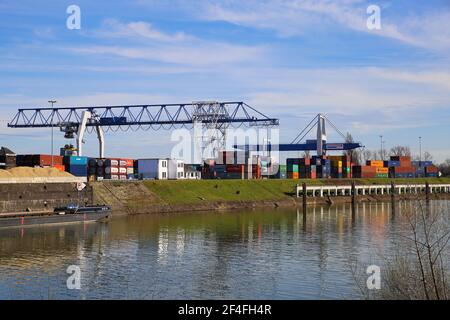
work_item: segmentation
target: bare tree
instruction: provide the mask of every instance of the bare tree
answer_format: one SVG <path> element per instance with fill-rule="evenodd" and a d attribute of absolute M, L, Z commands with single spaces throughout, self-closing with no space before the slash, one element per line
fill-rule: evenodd
<path fill-rule="evenodd" d="M 364 163 L 369 160 L 372 160 L 372 155 L 373 155 L 372 151 L 368 150 L 364 150 L 362 153 L 362 158 L 364 159 L 362 159 Z"/>
<path fill-rule="evenodd" d="M 303 157 L 306 158 L 310 158 L 310 152 L 311 151 L 307 150 L 303 152 Z"/>
<path fill-rule="evenodd" d="M 411 156 L 411 151 L 409 146 L 395 146 L 390 149 L 390 155 L 393 156 Z"/>
<path fill-rule="evenodd" d="M 439 169 L 443 176 L 450 176 L 450 159 L 446 159 L 443 163 L 439 165 Z"/>
<path fill-rule="evenodd" d="M 351 150 L 345 150 L 343 154 L 349 157 L 351 162 L 356 163 L 354 164 L 359 165 L 361 160 L 361 153 L 359 150 L 355 149 Z M 354 140 L 351 134 L 347 132 L 345 139 L 345 142 L 348 143 L 354 143 Z"/>
<path fill-rule="evenodd" d="M 449 255 L 450 227 L 448 218 L 449 210 L 448 206 L 433 209 L 419 201 L 416 208 L 404 213 L 409 229 L 402 236 L 403 240 L 397 242 L 398 250 L 396 254 L 386 259 L 382 281 L 381 290 L 375 293 L 371 292 L 364 286 L 361 278 L 355 277 L 362 295 L 366 298 L 397 299 L 408 300 L 450 300 L 450 288 L 449 284 L 450 274 Z"/>

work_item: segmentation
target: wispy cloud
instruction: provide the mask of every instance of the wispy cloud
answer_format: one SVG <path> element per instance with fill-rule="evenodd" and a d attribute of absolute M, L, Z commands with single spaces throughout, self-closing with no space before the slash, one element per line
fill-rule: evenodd
<path fill-rule="evenodd" d="M 167 33 L 159 30 L 154 27 L 151 23 L 140 21 L 125 23 L 123 23 L 115 19 L 108 19 L 103 22 L 103 28 L 95 33 L 100 36 L 107 37 L 121 38 L 126 37 L 134 37 L 146 39 L 154 41 L 165 42 L 180 42 L 194 39 L 195 38 L 183 32 L 177 32 L 173 34 Z"/>
<path fill-rule="evenodd" d="M 264 47 L 253 47 L 243 46 L 221 43 L 211 43 L 205 42 L 198 45 L 188 45 L 184 46 L 178 45 L 157 45 L 149 47 L 103 46 L 88 46 L 71 48 L 72 52 L 101 55 L 109 55 L 135 59 L 141 59 L 187 66 L 211 66 L 220 64 L 224 64 L 246 62 L 260 60 L 264 53 Z"/>
<path fill-rule="evenodd" d="M 130 40 L 130 36 L 135 44 L 122 43 L 117 45 L 110 45 L 108 44 L 71 47 L 69 50 L 76 53 L 88 54 L 117 56 L 132 59 L 139 59 L 178 65 L 195 67 L 210 66 L 256 61 L 260 61 L 266 54 L 266 48 L 263 46 L 253 46 L 239 45 L 223 42 L 213 41 L 201 39 L 187 34 L 183 32 L 178 32 L 171 34 L 161 31 L 155 28 L 149 23 L 140 21 L 127 23 L 122 23 L 116 20 L 109 20 L 104 23 L 102 28 L 94 33 L 100 42 L 106 38 L 114 37 L 124 40 Z"/>
<path fill-rule="evenodd" d="M 411 45 L 434 49 L 450 49 L 450 30 L 447 25 L 450 18 L 450 12 L 446 11 L 436 12 L 426 12 L 420 15 L 390 15 L 384 15 L 389 12 L 389 6 L 382 7 L 382 30 L 369 30 L 366 25 L 368 16 L 366 9 L 370 3 L 360 0 L 344 0 L 340 1 L 320 0 L 249 0 L 244 2 L 235 0 L 215 1 L 211 3 L 197 2 L 198 7 L 196 12 L 198 18 L 213 21 L 225 21 L 237 25 L 274 30 L 282 37 L 295 36 L 325 30 L 338 26 L 352 30 L 398 40 Z"/>

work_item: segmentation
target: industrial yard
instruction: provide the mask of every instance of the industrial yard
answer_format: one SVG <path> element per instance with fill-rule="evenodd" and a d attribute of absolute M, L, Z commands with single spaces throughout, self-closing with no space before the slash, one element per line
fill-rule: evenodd
<path fill-rule="evenodd" d="M 0 1 L 0 9 L 0 300 L 148 300 L 144 311 L 182 319 L 249 318 L 277 318 L 305 311 L 306 303 L 297 304 L 295 300 L 450 300 L 450 37 L 448 1 L 290 0 L 177 0 L 87 1 Z M 413 302 L 401 310 L 413 312 L 422 305 Z M 111 308 L 99 307 L 103 317 Z M 314 312 L 323 305 L 312 304 Z M 332 302 L 336 314 L 340 306 Z"/>

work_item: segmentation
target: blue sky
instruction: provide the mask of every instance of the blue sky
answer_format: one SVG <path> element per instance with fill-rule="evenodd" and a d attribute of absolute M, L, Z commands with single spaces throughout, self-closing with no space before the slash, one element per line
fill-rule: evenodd
<path fill-rule="evenodd" d="M 394 145 L 409 145 L 414 152 L 418 152 L 418 137 L 422 136 L 424 147 L 440 162 L 450 156 L 450 2 L 442 0 L 422 1 L 299 0 L 287 1 L 279 0 L 165 1 L 161 0 L 115 1 L 2 1 L 0 7 L 0 145 L 6 145 L 18 152 L 48 153 L 50 149 L 50 130 L 8 129 L 6 125 L 17 108 L 45 106 L 50 98 L 55 98 L 61 106 L 176 103 L 184 103 L 202 100 L 224 100 L 243 101 L 272 117 L 281 118 L 280 134 L 282 142 L 290 142 L 315 113 L 324 112 L 344 131 L 350 132 L 369 149 L 379 149 L 381 133 L 388 148 Z M 159 131 L 106 135 L 107 156 L 147 157 L 168 155 L 172 146 L 169 133 Z M 66 7 L 76 3 L 81 9 L 81 30 L 66 29 Z M 367 8 L 371 3 L 381 6 L 381 30 L 369 30 L 366 26 Z M 94 135 L 87 137 L 86 151 L 95 156 L 97 147 Z M 56 142 L 61 145 L 67 142 L 59 135 Z"/>

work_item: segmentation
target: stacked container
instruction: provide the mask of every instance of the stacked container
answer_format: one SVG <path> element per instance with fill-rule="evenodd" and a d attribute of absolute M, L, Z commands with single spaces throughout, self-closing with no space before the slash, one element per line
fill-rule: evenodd
<path fill-rule="evenodd" d="M 30 155 L 17 155 L 16 160 L 16 162 L 17 166 L 32 167 L 51 167 L 52 165 L 52 157 L 53 159 L 53 165 L 61 166 L 66 163 L 63 163 L 63 157 L 54 155 L 53 158 L 51 155 L 39 154 L 32 154 Z"/>
<path fill-rule="evenodd" d="M 354 178 L 375 178 L 377 173 L 377 168 L 379 168 L 380 167 L 370 166 L 353 166 L 353 173 L 352 173 Z"/>
<path fill-rule="evenodd" d="M 80 177 L 87 177 L 88 175 L 88 158 L 86 157 L 70 156 L 66 156 L 63 161 L 65 166 L 65 170 L 75 176 Z"/>
<path fill-rule="evenodd" d="M 411 162 L 411 157 L 407 156 L 391 156 L 389 161 L 386 164 L 388 165 L 389 175 L 390 178 L 413 178 L 420 174 L 420 169 L 418 172 Z"/>

